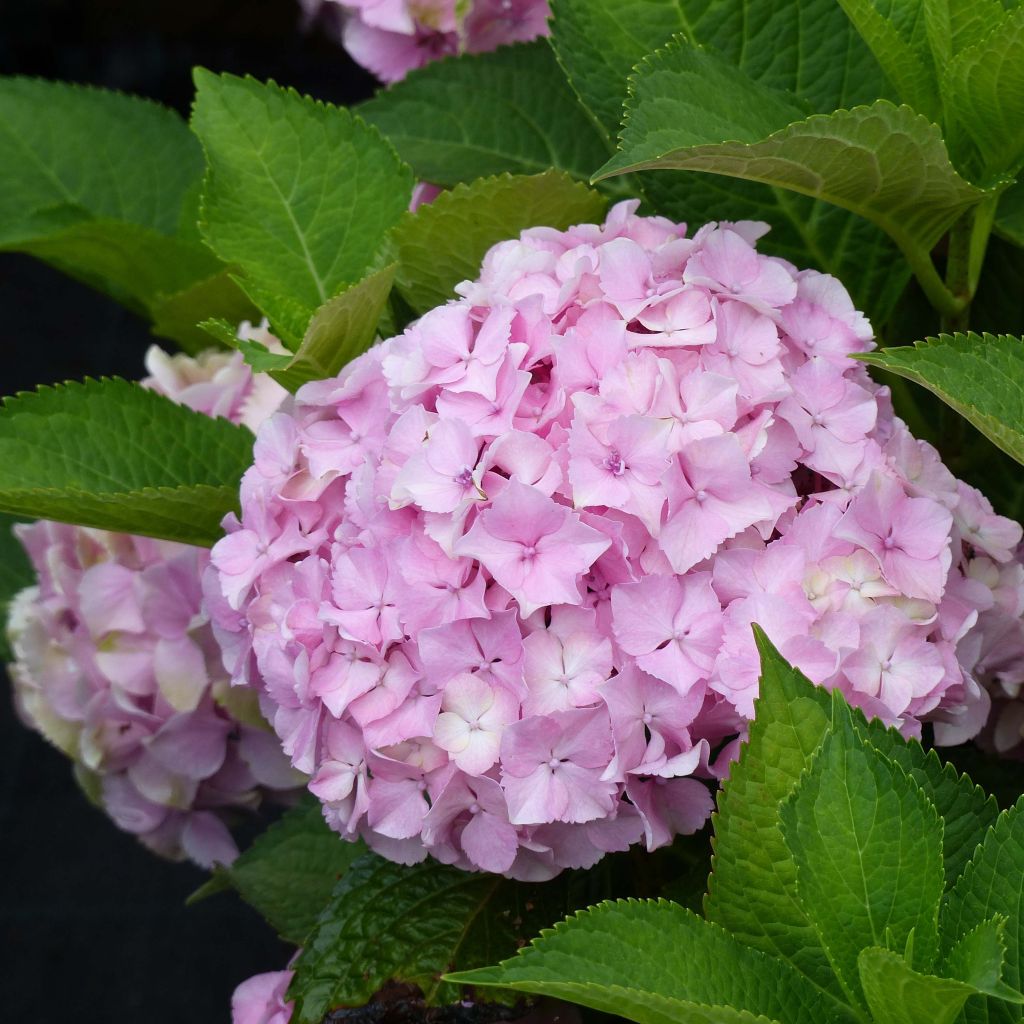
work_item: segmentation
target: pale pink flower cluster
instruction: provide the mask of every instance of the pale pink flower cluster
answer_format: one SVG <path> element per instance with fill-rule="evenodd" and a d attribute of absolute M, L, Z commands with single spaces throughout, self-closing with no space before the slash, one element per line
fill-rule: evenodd
<path fill-rule="evenodd" d="M 230 686 L 203 604 L 201 577 L 210 553 L 191 546 L 43 521 L 16 528 L 38 574 L 38 584 L 14 598 L 8 628 L 16 660 L 10 667 L 16 704 L 24 720 L 72 759 L 82 787 L 122 829 L 135 834 L 151 849 L 171 858 L 187 856 L 204 866 L 230 862 L 238 852 L 223 819 L 226 812 L 254 808 L 266 792 L 289 790 L 299 781 L 259 712 L 255 695 Z M 255 379 L 239 353 L 208 352 L 194 358 L 150 350 L 146 385 L 205 413 L 258 422 L 285 394 L 275 382 Z"/>
<path fill-rule="evenodd" d="M 458 0 L 331 0 L 344 10 L 343 45 L 355 60 L 385 82 L 399 81 L 410 71 L 439 58 L 464 52 L 479 53 L 491 51 L 502 45 L 527 41 L 548 34 L 549 0 L 470 0 L 461 14 Z"/>
<path fill-rule="evenodd" d="M 489 250 L 479 278 L 457 287 L 459 296 L 357 359 L 336 378 L 303 386 L 293 407 L 263 424 L 242 489 L 242 520 L 231 518 L 212 556 L 224 600 L 210 604 L 234 679 L 262 685 L 264 710 L 336 830 L 408 863 L 428 855 L 466 867 L 540 879 L 643 839 L 650 850 L 703 825 L 712 804 L 705 780 L 722 775 L 753 710 L 760 670 L 750 624 L 757 623 L 807 675 L 912 735 L 931 719 L 941 742 L 958 742 L 981 729 L 989 702 L 974 673 L 1021 672 L 1019 633 L 1006 645 L 993 609 L 1018 616 L 1024 583 L 1015 553 L 1022 531 L 949 473 L 929 446 L 914 440 L 852 354 L 870 348 L 871 329 L 836 279 L 757 253 L 763 223 L 708 224 L 688 238 L 685 226 L 636 215 L 636 202 L 617 204 L 604 225 L 532 229 Z"/>

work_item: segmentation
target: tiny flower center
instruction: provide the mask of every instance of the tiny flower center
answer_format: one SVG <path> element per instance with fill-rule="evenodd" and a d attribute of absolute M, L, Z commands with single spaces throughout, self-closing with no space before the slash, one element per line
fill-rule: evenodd
<path fill-rule="evenodd" d="M 475 815 L 479 813 L 481 809 L 479 804 L 477 802 L 473 802 L 468 808 L 469 814 Z"/>
<path fill-rule="evenodd" d="M 604 467 L 615 476 L 621 476 L 625 471 L 626 467 L 623 459 L 620 453 L 617 449 L 612 449 L 606 457 L 603 462 Z"/>
<path fill-rule="evenodd" d="M 473 476 L 472 469 L 468 467 L 464 467 L 454 478 L 454 481 L 461 486 L 467 487 L 473 484 Z"/>
<path fill-rule="evenodd" d="M 706 490 L 700 488 L 695 494 L 695 500 L 699 503 L 703 503 L 708 496 Z"/>
<path fill-rule="evenodd" d="M 642 718 L 643 724 L 648 725 L 652 723 L 653 719 L 653 715 L 649 712 L 645 712 Z"/>
<path fill-rule="evenodd" d="M 548 763 L 548 767 L 553 771 L 557 769 L 561 763 L 560 759 L 552 757 Z"/>
<path fill-rule="evenodd" d="M 536 555 L 536 547 L 533 545 L 524 545 L 522 549 L 522 555 L 524 559 L 533 559 Z"/>

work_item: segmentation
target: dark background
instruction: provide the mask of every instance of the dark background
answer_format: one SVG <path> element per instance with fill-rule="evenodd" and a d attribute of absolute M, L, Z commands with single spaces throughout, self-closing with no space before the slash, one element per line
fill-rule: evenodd
<path fill-rule="evenodd" d="M 256 914 L 229 893 L 186 908 L 184 900 L 206 877 L 190 865 L 164 863 L 117 829 L 77 791 L 66 760 L 14 719 L 6 677 L 0 677 L 0 1019 L 50 1024 L 225 1024 L 233 986 L 254 973 L 282 968 L 290 953 Z M 271 79 L 334 102 L 349 103 L 370 95 L 374 81 L 346 57 L 325 23 L 303 31 L 298 0 L 0 0 L 0 71 L 103 85 L 155 98 L 188 114 L 193 64 Z M 0 253 L 0 394 L 90 374 L 142 375 L 142 354 L 152 340 L 145 324 L 110 300 L 24 256 Z"/>

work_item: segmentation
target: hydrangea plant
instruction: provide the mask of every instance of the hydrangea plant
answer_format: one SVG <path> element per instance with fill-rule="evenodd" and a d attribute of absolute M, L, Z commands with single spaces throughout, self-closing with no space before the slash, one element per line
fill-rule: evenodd
<path fill-rule="evenodd" d="M 378 73 L 397 80 L 353 113 L 253 79 L 200 71 L 190 126 L 154 104 L 100 91 L 15 79 L 0 81 L 0 129 L 19 141 L 0 168 L 0 246 L 33 254 L 125 301 L 167 338 L 215 370 L 216 386 L 178 357 L 159 368 L 160 390 L 111 379 L 65 384 L 8 399 L 0 411 L 0 511 L 36 536 L 41 598 L 12 603 L 19 662 L 56 651 L 67 672 L 36 669 L 33 712 L 122 649 L 124 632 L 145 640 L 146 715 L 175 718 L 208 677 L 230 676 L 221 705 L 256 701 L 311 790 L 197 895 L 234 888 L 300 953 L 283 973 L 247 982 L 236 996 L 236 1017 L 315 1024 L 380 1000 L 397 985 L 436 1016 L 456 1004 L 482 1021 L 513 1013 L 485 1002 L 492 987 L 550 994 L 642 1022 L 1021 1020 L 1019 807 L 1005 813 L 938 755 L 972 759 L 1000 793 L 1020 794 L 1019 767 L 964 748 L 1020 755 L 1024 651 L 1019 466 L 1024 459 L 1020 290 L 1024 21 L 988 0 L 928 0 L 895 13 L 860 1 L 553 0 L 549 37 L 479 53 L 470 28 L 485 5 L 350 4 L 349 26 L 399 32 L 406 44 L 440 28 L 442 60 L 381 55 Z M 98 587 L 170 565 L 186 551 L 192 603 L 171 637 L 147 583 Z M 235 374 L 291 393 L 253 437 L 230 393 Z M 138 764 L 110 766 L 144 792 L 186 775 L 197 799 L 211 777 L 177 761 L 153 773 L 149 750 Z M 3 535 L 3 601 L 33 584 L 14 535 Z M 629 897 L 672 902 L 607 904 L 560 927 L 509 962 L 533 935 L 592 903 Z M 695 914 L 711 857 L 705 821 L 714 805 L 714 868 L 703 920 Z M 109 687 L 119 720 L 137 677 L 130 672 Z M 235 326 L 264 317 L 280 346 Z M 82 718 L 73 701 L 48 719 L 62 730 Z M 415 180 L 444 189 L 430 203 L 413 202 Z M 54 616 L 40 633 L 25 625 L 49 600 Z"/>

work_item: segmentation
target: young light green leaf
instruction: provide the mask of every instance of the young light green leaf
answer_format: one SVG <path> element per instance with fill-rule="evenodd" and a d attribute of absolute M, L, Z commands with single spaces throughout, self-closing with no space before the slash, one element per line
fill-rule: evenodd
<path fill-rule="evenodd" d="M 0 166 L 0 247 L 12 240 L 49 236 L 56 230 L 89 219 L 111 220 L 137 225 L 165 235 L 175 235 L 185 195 L 202 173 L 202 152 L 178 114 L 150 101 L 100 89 L 25 78 L 1 78 L 0 83 L 0 140 L 5 157 Z"/>
<path fill-rule="evenodd" d="M 888 728 L 876 718 L 868 722 L 858 709 L 840 708 L 837 713 L 843 714 L 870 745 L 899 766 L 918 786 L 935 807 L 943 821 L 943 857 L 946 888 L 952 887 L 998 815 L 998 803 L 966 775 L 960 774 L 952 764 L 941 760 L 934 748 L 926 752 L 918 741 L 903 738 L 896 729 Z"/>
<path fill-rule="evenodd" d="M 291 809 L 265 831 L 228 867 L 218 867 L 212 880 L 192 897 L 192 901 L 229 887 L 234 889 L 264 917 L 285 941 L 301 945 L 331 898 L 332 891 L 354 861 L 366 852 L 362 842 L 346 842 L 324 822 L 320 801 L 305 796 L 299 805 Z"/>
<path fill-rule="evenodd" d="M 942 933 L 947 950 L 997 914 L 1006 919 L 1003 935 L 1007 952 L 1001 981 L 1013 991 L 1020 992 L 1024 986 L 1024 915 L 1022 911 L 1024 868 L 1024 796 L 1012 808 L 1002 813 L 949 895 L 942 912 Z M 1002 1007 L 993 1007 L 990 997 L 991 1020 L 1020 1019 L 1019 1010 L 1013 1018 L 1007 1018 Z M 946 960 L 952 966 L 961 961 L 951 949 Z"/>
<path fill-rule="evenodd" d="M 409 205 L 412 176 L 380 134 L 348 111 L 304 97 L 293 91 L 229 75 L 215 75 L 201 69 L 194 73 L 198 90 L 191 124 L 203 143 L 208 161 L 202 208 L 204 238 L 221 258 L 240 267 L 263 297 L 280 295 L 312 313 L 347 284 L 362 278 L 385 234 Z M 259 303 L 273 321 L 275 310 L 265 301 Z"/>
<path fill-rule="evenodd" d="M 680 33 L 691 43 L 711 46 L 758 83 L 791 91 L 822 112 L 871 101 L 887 94 L 886 85 L 878 64 L 834 0 L 786 0 L 782 3 L 763 0 L 719 0 L 709 3 L 696 0 L 557 0 L 553 3 L 552 44 L 576 92 L 612 137 L 617 133 L 627 92 L 627 81 L 636 64 Z"/>
<path fill-rule="evenodd" d="M 840 5 L 872 51 L 882 69 L 898 91 L 902 100 L 933 121 L 938 121 L 940 110 L 937 78 L 922 0 L 839 0 Z"/>
<path fill-rule="evenodd" d="M 954 1024 L 965 1002 L 977 990 L 958 980 L 920 973 L 913 970 L 902 956 L 884 948 L 875 946 L 861 950 L 858 959 L 860 983 L 875 1024 Z"/>
<path fill-rule="evenodd" d="M 396 265 L 392 263 L 347 289 L 324 304 L 313 316 L 301 345 L 293 356 L 276 356 L 265 349 L 256 353 L 257 362 L 247 353 L 246 360 L 257 369 L 265 370 L 277 381 L 293 392 L 309 381 L 335 377 L 345 365 L 371 346 L 395 276 Z M 240 341 L 239 348 L 246 352 L 246 343 Z M 256 344 L 249 342 L 249 352 Z"/>
<path fill-rule="evenodd" d="M 479 180 L 440 194 L 433 202 L 405 215 L 390 236 L 390 251 L 399 262 L 396 287 L 415 312 L 422 313 L 453 298 L 455 285 L 464 280 L 477 278 L 484 255 L 496 242 L 516 238 L 526 227 L 545 226 L 563 230 L 575 224 L 602 220 L 606 204 L 605 198 L 561 172 L 552 170 L 536 176 L 501 176 Z"/>
<path fill-rule="evenodd" d="M 294 1024 L 319 1024 L 332 1007 L 364 1005 L 388 981 L 419 985 L 429 1004 L 451 1002 L 459 998 L 459 988 L 440 980 L 445 969 L 475 967 L 511 954 L 525 939 L 566 914 L 566 890 L 561 880 L 533 887 L 496 876 L 468 872 L 430 860 L 408 868 L 368 854 L 356 861 L 335 889 L 330 902 L 304 944 L 289 997 L 295 999 Z"/>
<path fill-rule="evenodd" d="M 1018 462 L 1024 463 L 1024 342 L 1020 339 L 1006 335 L 970 334 L 943 335 L 907 346 L 888 348 L 860 356 L 863 361 L 895 373 L 927 388 L 963 416 L 995 444 Z"/>
<path fill-rule="evenodd" d="M 902 769 L 866 743 L 853 727 L 838 690 L 832 695 L 836 706 L 832 730 L 807 774 L 781 810 L 782 835 L 797 865 L 797 890 L 802 904 L 828 952 L 832 966 L 852 1001 L 861 1001 L 857 955 L 869 945 L 903 949 L 912 933 L 915 965 L 926 971 L 933 967 L 938 951 L 938 912 L 943 890 L 942 822 L 930 801 Z"/>
<path fill-rule="evenodd" d="M 437 61 L 415 71 L 359 108 L 360 115 L 379 128 L 392 142 L 420 178 L 447 186 L 501 173 L 538 174 L 553 168 L 566 171 L 584 181 L 608 158 L 608 145 L 579 103 L 544 39 L 533 43 L 505 47 L 488 54 L 464 56 Z"/>
<path fill-rule="evenodd" d="M 259 315 L 256 307 L 245 295 L 235 282 L 230 271 L 225 269 L 205 278 L 199 279 L 180 291 L 159 297 L 150 307 L 149 313 L 153 321 L 152 332 L 158 336 L 175 340 L 187 352 L 195 354 L 210 346 L 211 336 L 199 324 L 210 319 L 221 319 L 234 326 L 229 330 L 233 340 L 236 325 L 245 320 L 258 320 Z"/>
<path fill-rule="evenodd" d="M 196 413 L 142 387 L 119 379 L 87 380 L 82 383 L 73 382 L 6 399 L 0 409 L 0 511 L 200 544 L 210 545 L 221 535 L 219 520 L 236 507 L 238 482 L 251 461 L 252 435 L 246 428 Z"/>
<path fill-rule="evenodd" d="M 984 38 L 960 53 L 948 64 L 942 78 L 942 93 L 947 115 L 947 131 L 952 152 L 967 174 L 975 180 L 991 181 L 1016 174 L 1024 163 L 1024 9 L 1017 9 L 988 24 L 990 31 Z"/>
<path fill-rule="evenodd" d="M 836 1000 L 843 998 L 819 938 L 796 894 L 796 867 L 780 831 L 778 807 L 795 788 L 829 728 L 831 704 L 828 694 L 786 663 L 761 630 L 755 630 L 762 665 L 760 689 L 748 738 L 718 798 L 718 808 L 713 818 L 715 831 L 714 854 L 705 909 L 708 919 L 724 927 L 740 942 L 786 960 Z"/>
<path fill-rule="evenodd" d="M 664 1020 L 664 1000 L 707 1007 L 728 1007 L 794 1024 L 852 1020 L 850 1010 L 833 1004 L 788 964 L 741 944 L 725 930 L 668 901 L 619 901 L 594 906 L 560 923 L 498 966 L 451 975 L 449 979 L 473 986 L 494 986 L 570 1000 L 604 1012 L 617 1014 L 645 1024 Z"/>
<path fill-rule="evenodd" d="M 1003 16 L 1005 9 L 999 0 L 922 0 L 922 9 L 935 68 L 944 69 L 953 56 L 981 41 L 988 33 L 995 22 Z"/>
<path fill-rule="evenodd" d="M 943 972 L 946 976 L 955 978 L 971 986 L 977 993 L 989 995 L 1003 1001 L 1021 1005 L 1024 1001 L 1024 995 L 1007 985 L 1002 976 L 1006 953 L 1005 927 L 1008 921 L 1005 917 L 997 916 L 980 923 L 960 939 L 946 957 Z"/>
<path fill-rule="evenodd" d="M 897 107 L 887 101 L 805 118 L 794 99 L 768 89 L 743 76 L 719 56 L 678 41 L 646 59 L 635 76 L 619 153 L 597 173 L 597 178 L 644 169 L 695 170 L 762 182 L 828 201 L 871 220 L 890 235 L 903 251 L 922 258 L 964 211 L 989 195 L 962 179 L 951 165 L 938 128 L 908 107 Z"/>

